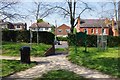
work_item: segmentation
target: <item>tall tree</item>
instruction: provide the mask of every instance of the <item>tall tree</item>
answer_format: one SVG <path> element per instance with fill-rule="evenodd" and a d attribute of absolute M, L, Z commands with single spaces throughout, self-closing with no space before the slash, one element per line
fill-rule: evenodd
<path fill-rule="evenodd" d="M 45 4 L 44 2 L 36 1 L 34 1 L 33 4 L 33 8 L 31 8 L 28 10 L 31 14 L 31 15 L 35 16 L 32 18 L 35 18 L 37 25 L 37 43 L 39 43 L 39 26 L 38 25 L 39 21 L 37 20 L 44 20 L 42 19 L 46 17 L 54 11 L 51 10 L 53 9 L 49 7 L 49 4 Z"/>
<path fill-rule="evenodd" d="M 118 32 L 118 16 L 117 12 L 118 12 L 117 8 L 117 4 L 116 0 L 111 0 L 111 2 L 104 2 L 100 3 L 100 6 L 102 10 L 101 11 L 100 13 L 99 11 L 100 18 L 104 18 L 102 19 L 108 18 L 113 20 L 112 21 L 114 20 L 111 18 L 114 18 L 115 23 L 114 21 L 115 24 L 116 22 L 116 25 L 112 25 L 112 29 L 113 33 L 114 36 L 118 36 L 119 35 Z M 112 7 L 108 8 L 106 9 L 108 10 L 105 9 L 108 5 Z M 112 24 L 112 23 L 111 22 L 111 24 Z"/>
<path fill-rule="evenodd" d="M 93 10 L 90 8 L 87 3 L 84 2 L 82 1 L 79 1 L 79 0 L 66 0 L 66 4 L 63 4 L 63 5 L 57 5 L 53 7 L 57 9 L 60 9 L 61 11 L 58 12 L 62 12 L 62 15 L 64 15 L 64 17 L 69 16 L 69 19 L 70 19 L 70 24 L 71 24 L 71 33 L 73 33 L 73 30 L 75 26 L 77 24 L 75 23 L 76 18 L 80 17 L 82 13 L 87 10 Z M 78 12 L 76 13 L 76 11 Z M 63 5 L 65 5 L 63 6 Z M 78 5 L 77 5 L 78 4 Z M 52 5 L 53 6 L 53 5 Z M 64 6 L 65 6 L 65 7 Z M 79 11 L 78 11 L 79 10 Z M 78 15 L 77 15 L 78 14 Z M 77 16 L 77 17 L 76 17 Z"/>
<path fill-rule="evenodd" d="M 21 2 L 13 0 L 9 1 L 5 0 L 0 0 L 0 20 L 13 19 L 23 18 L 24 16 L 20 14 L 18 14 L 20 13 L 16 11 L 19 9 L 16 9 L 16 5 L 17 5 Z"/>

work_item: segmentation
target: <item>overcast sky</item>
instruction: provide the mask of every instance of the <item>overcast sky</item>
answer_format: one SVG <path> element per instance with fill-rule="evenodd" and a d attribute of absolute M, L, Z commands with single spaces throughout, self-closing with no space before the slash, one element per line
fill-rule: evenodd
<path fill-rule="evenodd" d="M 99 19 L 101 16 L 101 14 L 102 10 L 101 5 L 103 5 L 107 2 L 108 2 L 106 6 L 104 8 L 104 13 L 102 14 L 105 18 L 105 16 L 107 17 L 111 17 L 107 14 L 113 13 L 114 6 L 111 2 L 111 0 L 81 0 L 83 1 L 87 1 L 90 7 L 93 8 L 94 11 L 90 11 L 86 10 L 81 16 L 82 19 L 95 19 L 95 18 Z M 25 19 L 27 20 L 22 20 L 12 21 L 15 22 L 26 22 L 28 25 L 28 27 L 33 23 L 35 22 L 35 18 L 27 11 L 26 10 L 33 8 L 33 0 L 24 0 L 24 1 L 22 0 L 22 3 L 19 4 L 20 8 L 18 9 L 22 12 L 19 13 L 24 14 L 30 14 L 28 15 L 32 17 L 28 18 Z M 58 26 L 59 26 L 63 24 L 71 25 L 68 23 L 70 23 L 69 21 L 69 17 L 67 18 L 63 18 L 65 17 L 57 13 L 54 13 L 50 15 L 45 18 L 43 18 L 43 20 L 50 23 L 51 24 L 55 25 L 55 20 Z M 47 1 L 49 0 L 44 0 L 42 1 L 46 3 L 53 4 L 56 2 L 57 2 L 59 6 L 59 3 L 63 3 L 66 1 L 64 0 L 53 0 L 55 1 L 51 0 Z M 81 11 L 79 10 L 81 9 L 78 9 L 77 8 L 76 13 Z M 37 1 L 41 1 L 43 0 L 34 0 Z M 66 6 L 64 5 L 63 5 L 61 6 Z M 116 0 L 118 1 L 120 0 Z"/>

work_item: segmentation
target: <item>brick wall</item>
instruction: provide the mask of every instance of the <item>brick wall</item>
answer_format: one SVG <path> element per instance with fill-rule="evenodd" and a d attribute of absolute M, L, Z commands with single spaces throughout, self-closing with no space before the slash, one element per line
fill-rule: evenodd
<path fill-rule="evenodd" d="M 85 28 L 87 31 L 87 34 L 92 35 L 97 35 L 97 32 L 95 31 L 98 31 L 98 34 L 102 34 L 102 33 L 101 29 L 103 28 L 87 28 L 86 26 L 86 28 L 81 27 L 80 30 L 82 32 L 84 32 Z M 104 28 L 106 35 L 109 35 L 109 28 Z M 93 29 L 93 33 L 92 30 Z"/>

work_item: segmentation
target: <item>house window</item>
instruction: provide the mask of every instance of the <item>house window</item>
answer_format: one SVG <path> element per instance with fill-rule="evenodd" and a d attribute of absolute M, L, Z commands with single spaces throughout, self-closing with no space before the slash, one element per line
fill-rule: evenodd
<path fill-rule="evenodd" d="M 105 34 L 106 34 L 106 29 L 102 29 L 102 33 Z"/>
<path fill-rule="evenodd" d="M 48 28 L 45 28 L 45 30 L 48 30 Z"/>
<path fill-rule="evenodd" d="M 40 31 L 43 31 L 43 28 L 40 28 Z"/>
<path fill-rule="evenodd" d="M 58 29 L 58 32 L 61 33 L 62 31 L 62 29 Z"/>
<path fill-rule="evenodd" d="M 91 34 L 94 34 L 94 29 L 91 29 Z"/>
<path fill-rule="evenodd" d="M 66 29 L 66 32 L 69 33 L 70 33 L 70 29 Z"/>
<path fill-rule="evenodd" d="M 20 25 L 17 25 L 17 28 L 20 28 Z"/>
<path fill-rule="evenodd" d="M 98 29 L 96 29 L 96 34 L 98 34 Z"/>
<path fill-rule="evenodd" d="M 35 28 L 32 28 L 32 30 L 35 30 Z"/>
<path fill-rule="evenodd" d="M 88 33 L 88 29 L 84 29 L 84 33 L 86 30 L 87 35 Z"/>

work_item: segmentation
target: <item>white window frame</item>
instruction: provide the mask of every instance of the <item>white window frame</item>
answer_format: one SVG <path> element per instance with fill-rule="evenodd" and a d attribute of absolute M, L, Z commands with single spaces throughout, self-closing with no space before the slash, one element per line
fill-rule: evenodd
<path fill-rule="evenodd" d="M 62 33 L 62 29 L 58 29 L 58 32 L 61 33 Z"/>
<path fill-rule="evenodd" d="M 98 34 L 98 29 L 96 29 L 96 34 Z"/>
<path fill-rule="evenodd" d="M 69 33 L 70 33 L 70 29 L 66 29 L 66 32 Z"/>
<path fill-rule="evenodd" d="M 45 28 L 45 30 L 48 30 L 50 28 Z"/>
<path fill-rule="evenodd" d="M 16 28 L 19 29 L 21 28 L 20 25 L 17 25 Z"/>
<path fill-rule="evenodd" d="M 106 34 L 106 29 L 103 29 L 103 34 Z"/>

